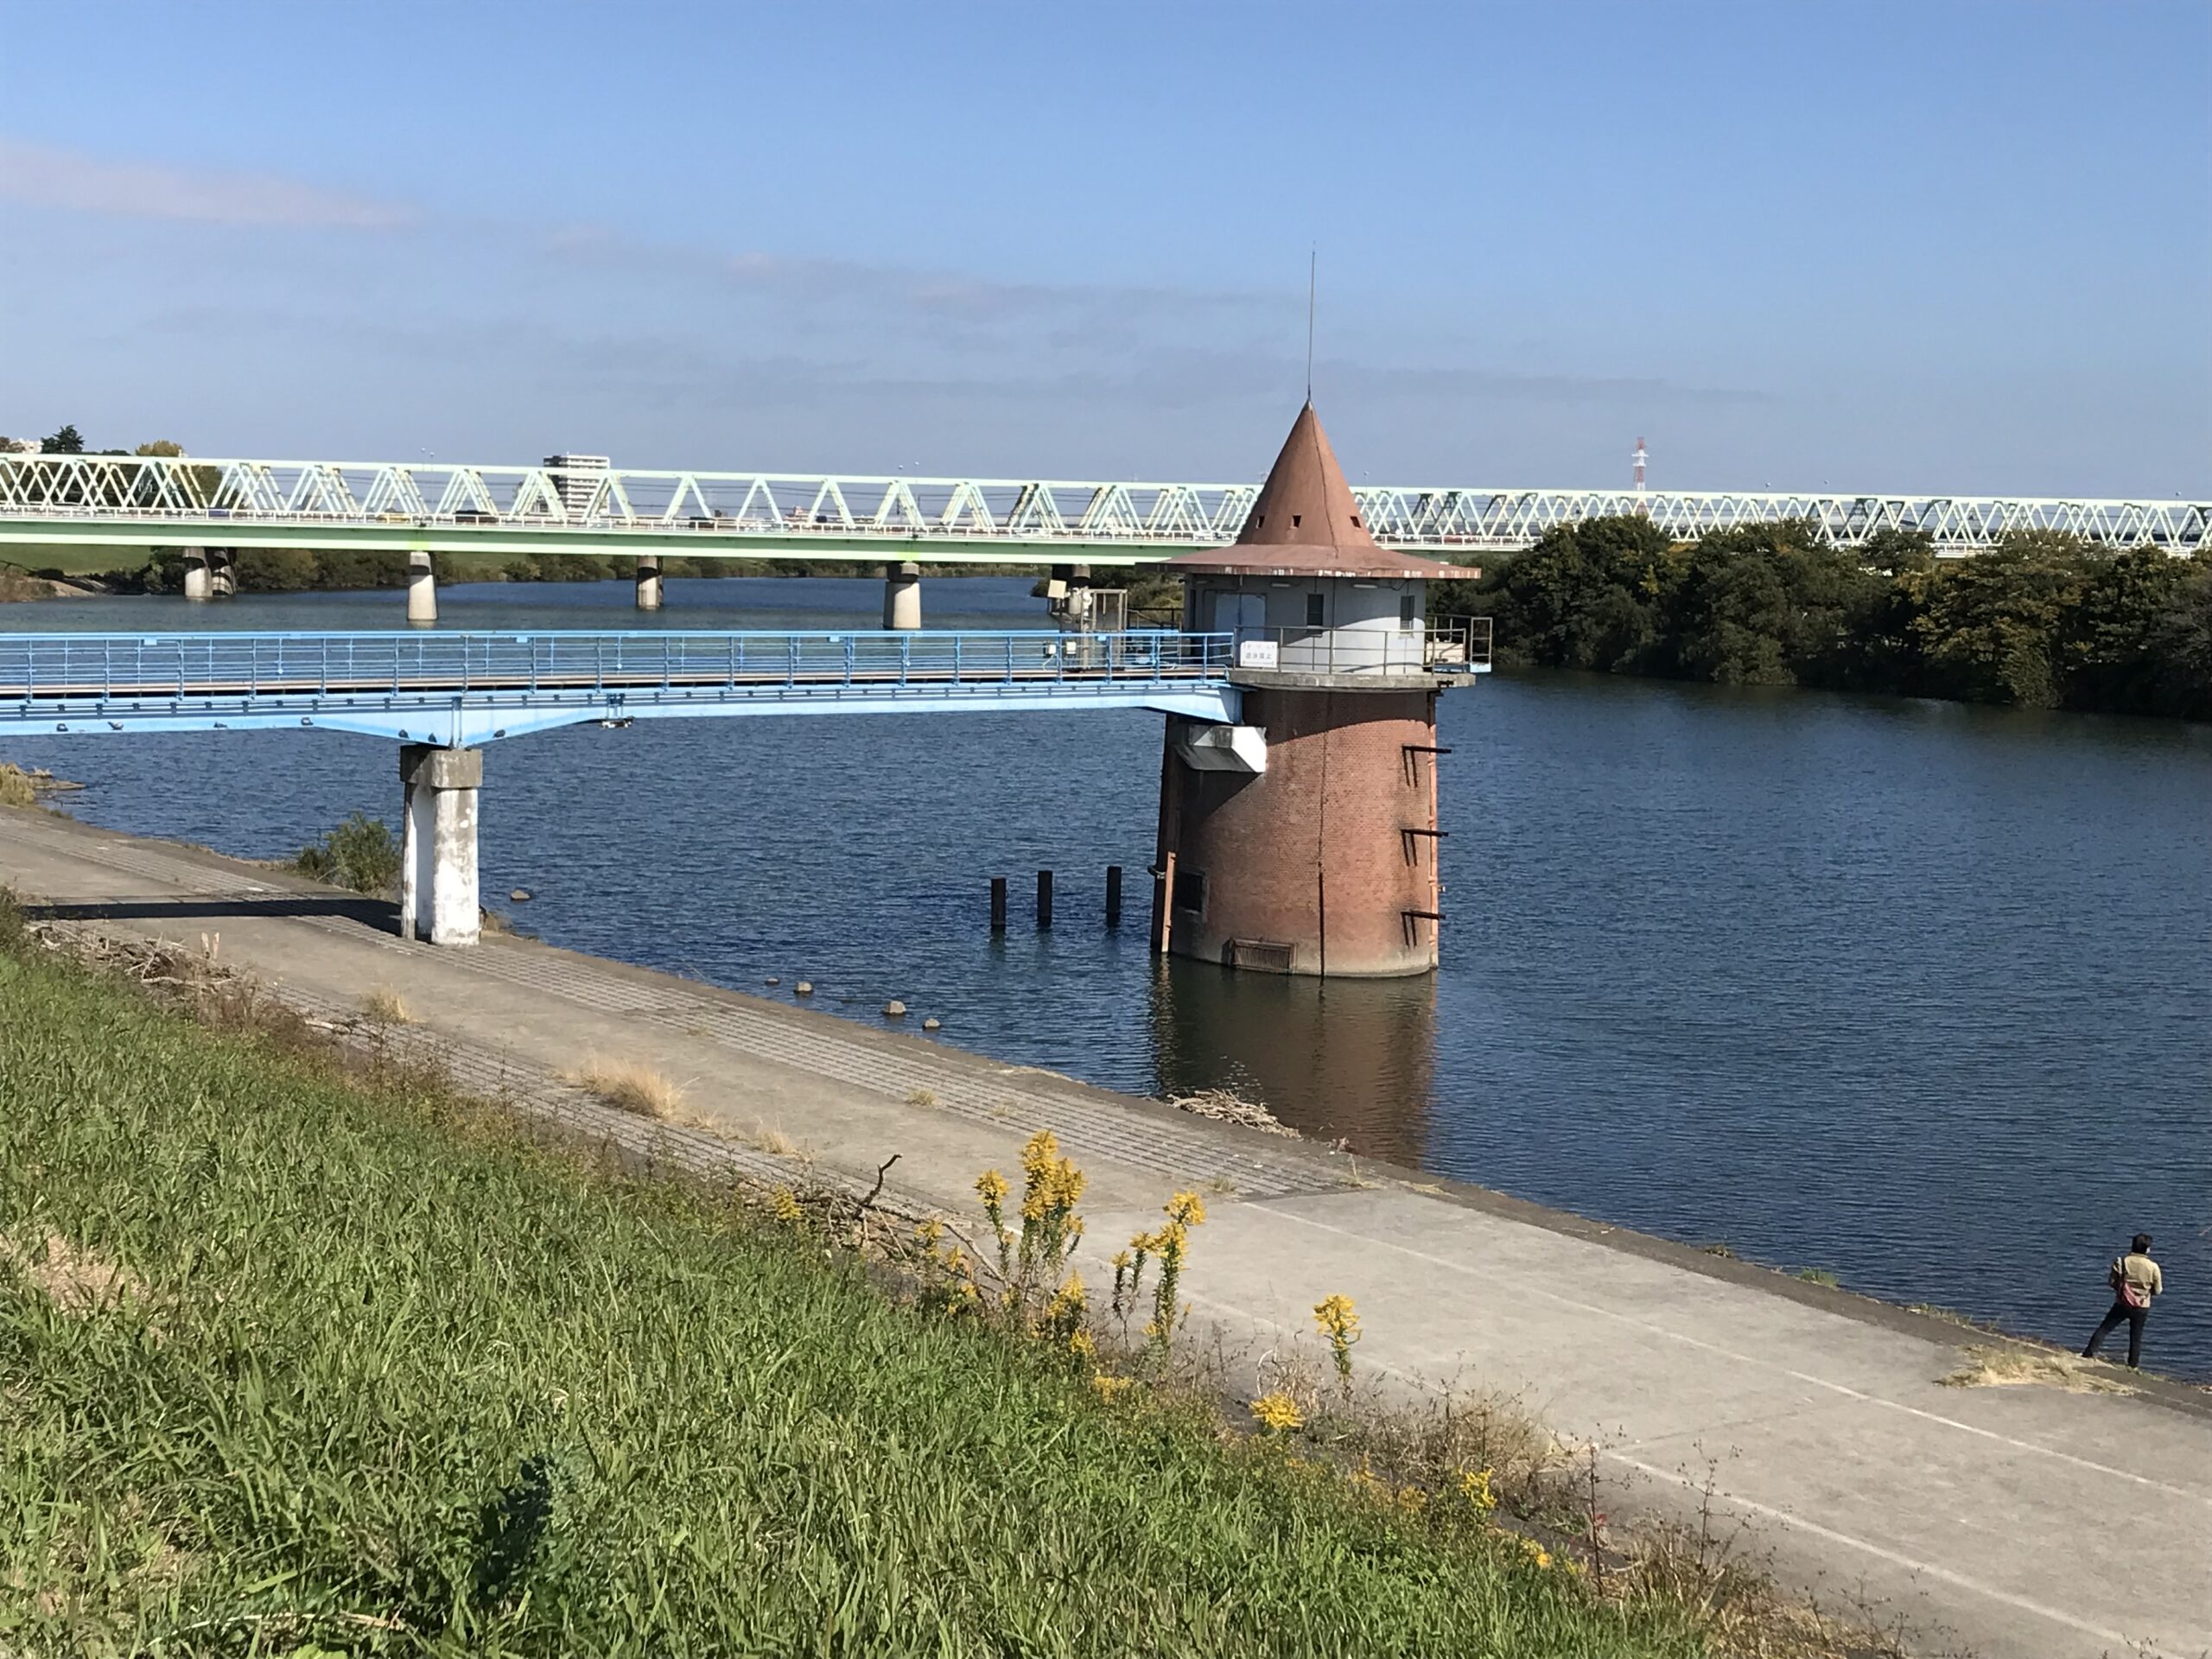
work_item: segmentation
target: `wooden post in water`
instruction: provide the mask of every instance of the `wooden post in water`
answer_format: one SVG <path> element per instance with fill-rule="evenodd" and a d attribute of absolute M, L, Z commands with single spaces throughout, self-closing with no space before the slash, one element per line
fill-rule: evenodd
<path fill-rule="evenodd" d="M 997 876 L 990 879 L 990 931 L 994 933 L 1004 933 L 1007 926 L 1007 882 L 1006 877 Z"/>
<path fill-rule="evenodd" d="M 1117 864 L 1107 866 L 1106 875 L 1105 920 L 1108 929 L 1117 929 L 1121 924 L 1122 902 L 1122 868 Z"/>
<path fill-rule="evenodd" d="M 1039 931 L 1049 931 L 1052 925 L 1052 894 L 1053 875 L 1050 869 L 1038 871 L 1037 880 L 1036 921 Z"/>

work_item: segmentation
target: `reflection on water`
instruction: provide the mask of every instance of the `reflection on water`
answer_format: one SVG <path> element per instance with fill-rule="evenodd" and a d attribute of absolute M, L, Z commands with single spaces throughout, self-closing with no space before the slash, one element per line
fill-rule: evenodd
<path fill-rule="evenodd" d="M 1311 1134 L 1541 1202 L 1793 1268 L 1819 1267 L 1872 1294 L 1961 1307 L 2078 1344 L 2104 1306 L 2103 1265 L 2133 1230 L 2150 1230 L 2176 1287 L 2212 1282 L 2212 727 L 1546 675 L 1501 679 L 1441 700 L 1448 927 L 1433 980 L 1314 984 L 1152 960 L 1143 927 L 1161 738 L 1160 717 L 1132 713 L 699 720 L 569 728 L 490 745 L 482 807 L 485 891 L 532 890 L 520 918 L 550 942 L 773 995 L 809 977 L 823 1007 L 862 1020 L 894 995 L 962 1046 L 1144 1093 L 1228 1087 Z M 9 758 L 87 781 L 69 808 L 89 821 L 263 857 L 287 853 L 356 810 L 395 819 L 399 798 L 389 744 L 332 734 L 8 738 Z M 880 582 L 674 580 L 667 612 L 640 619 L 624 584 L 454 587 L 442 594 L 444 627 L 874 626 Z M 399 594 L 250 597 L 207 607 L 145 599 L 0 606 L 0 628 L 391 628 Z M 1036 626 L 1027 580 L 930 581 L 924 599 L 932 625 Z M 2212 1297 L 2176 1290 L 2151 1326 L 2158 1363 L 2212 1373 Z M 1058 873 L 1057 926 L 1038 933 L 1027 907 L 1037 869 Z M 1103 868 L 1132 875 L 1128 922 L 1103 927 Z M 1013 928 L 988 931 L 990 876 L 1010 878 Z"/>
<path fill-rule="evenodd" d="M 1435 1064 L 1438 980 L 1432 975 L 1407 979 L 1329 981 L 1236 973 L 1210 963 L 1173 957 L 1154 973 L 1150 1004 L 1158 1093 L 1171 1096 L 1217 1088 L 1265 1104 L 1281 1122 L 1313 1137 L 1345 1140 L 1357 1153 L 1413 1164 L 1421 1163 L 1429 1137 L 1428 1120 Z"/>

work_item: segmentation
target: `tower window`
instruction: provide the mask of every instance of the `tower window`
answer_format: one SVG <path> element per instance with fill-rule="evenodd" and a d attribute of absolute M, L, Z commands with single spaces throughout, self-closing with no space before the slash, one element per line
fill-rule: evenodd
<path fill-rule="evenodd" d="M 1175 874 L 1171 901 L 1173 909 L 1203 915 L 1205 908 L 1206 880 L 1205 872 L 1179 869 Z"/>
<path fill-rule="evenodd" d="M 1322 594 L 1313 593 L 1306 596 L 1306 624 L 1310 627 L 1320 627 L 1325 626 L 1325 599 Z"/>
<path fill-rule="evenodd" d="M 1297 514 L 1293 514 L 1293 522 L 1294 527 L 1298 527 L 1302 522 L 1302 515 Z"/>
<path fill-rule="evenodd" d="M 1399 622 L 1402 631 L 1412 631 L 1415 626 L 1415 598 L 1408 593 L 1401 596 L 1399 610 Z"/>
<path fill-rule="evenodd" d="M 1361 520 L 1359 515 L 1355 514 L 1351 516 L 1351 521 L 1353 527 L 1361 527 Z"/>

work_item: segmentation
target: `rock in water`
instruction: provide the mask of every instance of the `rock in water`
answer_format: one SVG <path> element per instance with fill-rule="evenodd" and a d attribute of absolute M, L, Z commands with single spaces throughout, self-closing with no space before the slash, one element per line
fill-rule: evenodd
<path fill-rule="evenodd" d="M 518 887 L 511 890 L 510 899 L 516 902 L 529 902 L 533 896 L 528 889 Z"/>
<path fill-rule="evenodd" d="M 794 986 L 795 994 L 800 995 L 809 995 L 812 994 L 814 988 L 810 982 L 800 979 Z"/>
<path fill-rule="evenodd" d="M 887 1018 L 895 1018 L 903 1017 L 907 1011 L 902 1001 L 893 999 L 884 1004 L 883 1014 Z"/>
<path fill-rule="evenodd" d="M 929 1031 L 934 1031 L 941 1028 L 941 1021 L 935 1017 L 928 1017 L 923 1022 L 923 1029 Z"/>

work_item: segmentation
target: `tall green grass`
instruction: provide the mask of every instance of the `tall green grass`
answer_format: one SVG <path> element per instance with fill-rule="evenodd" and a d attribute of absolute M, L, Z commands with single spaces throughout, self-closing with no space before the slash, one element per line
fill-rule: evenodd
<path fill-rule="evenodd" d="M 530 1654 L 1442 1654 L 1572 1659 L 1694 1653 L 1677 1626 L 1596 1605 L 1560 1575 L 1447 1545 L 1327 1480 L 1220 1444 L 1204 1425 L 1161 1408 L 1105 1407 L 1045 1357 L 971 1325 L 906 1306 L 800 1238 L 697 1189 L 631 1178 L 522 1142 L 474 1109 L 429 1092 L 349 1084 L 326 1065 L 151 1009 L 127 988 L 67 964 L 0 952 L 0 1652 L 349 1651 Z M 72 1272 L 92 1288 L 73 1298 L 54 1285 Z"/>

